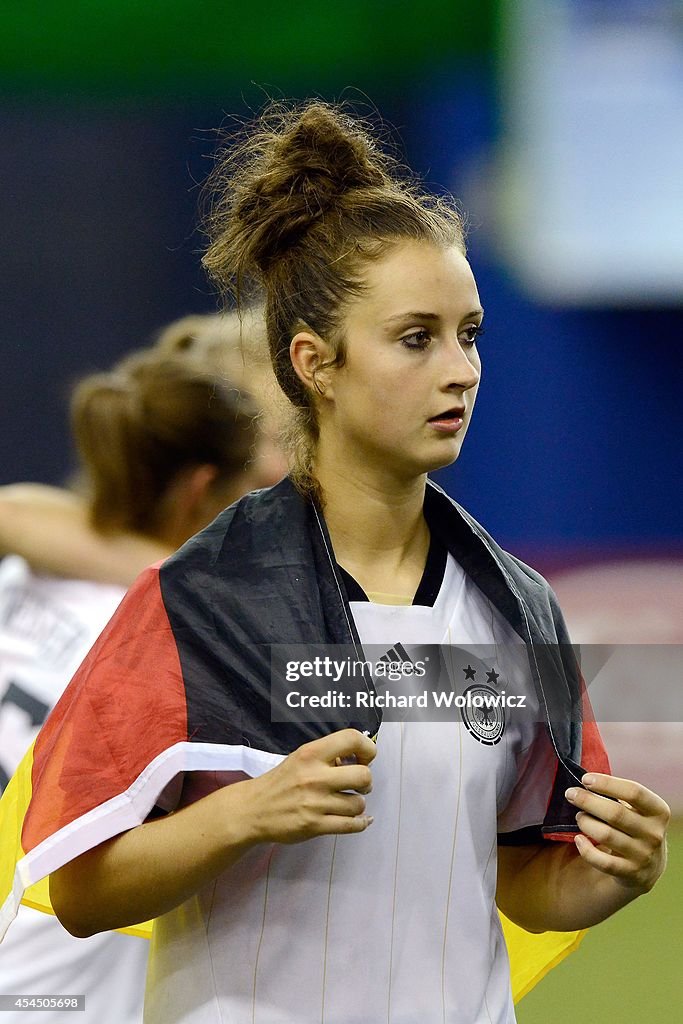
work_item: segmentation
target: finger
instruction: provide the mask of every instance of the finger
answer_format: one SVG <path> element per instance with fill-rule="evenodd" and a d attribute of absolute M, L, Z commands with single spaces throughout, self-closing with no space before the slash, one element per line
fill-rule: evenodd
<path fill-rule="evenodd" d="M 332 794 L 325 800 L 324 811 L 325 815 L 344 816 L 348 816 L 355 817 L 364 814 L 366 803 L 362 796 L 353 794 L 338 793 Z"/>
<path fill-rule="evenodd" d="M 570 788 L 566 793 L 567 800 L 575 806 L 622 833 L 635 838 L 648 838 L 651 834 L 651 821 L 619 801 L 611 799 L 577 788 Z"/>
<path fill-rule="evenodd" d="M 354 817 L 327 815 L 321 821 L 321 834 L 346 834 L 359 833 L 364 831 L 373 823 L 374 817 L 365 815 Z"/>
<path fill-rule="evenodd" d="M 357 763 L 365 765 L 369 765 L 375 758 L 377 754 L 377 743 L 367 735 L 356 730 L 348 730 L 356 735 L 356 746 L 353 752 L 355 755 Z"/>
<path fill-rule="evenodd" d="M 605 823 L 584 812 L 579 812 L 576 817 L 577 823 L 582 833 L 597 843 L 622 856 L 640 862 L 646 860 L 650 853 L 649 847 L 641 841 L 613 828 Z"/>
<path fill-rule="evenodd" d="M 376 745 L 369 737 L 355 729 L 344 729 L 327 735 L 302 746 L 300 750 L 310 756 L 317 757 L 334 765 L 337 758 L 345 759 L 355 756 L 357 763 L 369 765 L 376 755 Z"/>
<path fill-rule="evenodd" d="M 577 849 L 583 860 L 593 867 L 616 878 L 626 878 L 633 871 L 630 862 L 621 857 L 615 856 L 597 848 L 584 835 L 577 835 L 574 841 Z"/>
<path fill-rule="evenodd" d="M 668 819 L 670 815 L 670 809 L 665 801 L 655 793 L 639 783 L 618 777 L 595 773 L 588 773 L 581 778 L 582 785 L 592 792 L 603 794 L 608 797 L 624 801 L 634 809 L 645 815 L 652 816 L 662 815 Z"/>
<path fill-rule="evenodd" d="M 336 792 L 350 790 L 367 795 L 372 789 L 372 776 L 369 767 L 362 765 L 350 765 L 334 766 L 332 771 L 328 772 L 325 777 L 325 781 L 330 791 Z"/>

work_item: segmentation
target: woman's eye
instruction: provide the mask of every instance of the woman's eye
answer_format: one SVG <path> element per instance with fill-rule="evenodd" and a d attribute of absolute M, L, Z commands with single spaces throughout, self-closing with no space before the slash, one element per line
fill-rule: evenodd
<path fill-rule="evenodd" d="M 405 336 L 401 339 L 404 346 L 410 349 L 417 350 L 424 350 L 429 344 L 431 340 L 431 336 L 429 332 L 425 330 L 420 330 Z"/>
<path fill-rule="evenodd" d="M 469 345 L 474 345 L 479 337 L 484 333 L 484 328 L 479 325 L 471 325 L 462 332 L 461 338 L 464 344 Z"/>

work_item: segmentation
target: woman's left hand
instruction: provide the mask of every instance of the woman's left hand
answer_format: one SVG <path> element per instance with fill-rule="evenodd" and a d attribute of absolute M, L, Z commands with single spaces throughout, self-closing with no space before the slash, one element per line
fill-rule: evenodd
<path fill-rule="evenodd" d="M 598 773 L 590 773 L 583 776 L 582 784 L 586 789 L 572 788 L 566 791 L 566 797 L 579 811 L 576 816 L 581 833 L 575 837 L 575 844 L 583 860 L 596 869 L 611 876 L 625 888 L 646 893 L 653 887 L 666 866 L 666 831 L 671 815 L 670 808 L 663 799 L 639 783 Z"/>

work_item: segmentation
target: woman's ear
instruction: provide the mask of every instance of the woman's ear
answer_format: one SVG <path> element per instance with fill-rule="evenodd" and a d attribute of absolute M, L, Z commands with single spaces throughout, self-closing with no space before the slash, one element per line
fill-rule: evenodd
<path fill-rule="evenodd" d="M 212 487 L 218 476 L 218 467 L 213 464 L 200 464 L 190 468 L 185 475 L 181 488 L 184 493 L 184 499 L 188 510 L 192 512 L 203 504 L 210 492 Z"/>
<path fill-rule="evenodd" d="M 216 500 L 212 493 L 213 486 L 218 476 L 218 468 L 212 464 L 197 464 L 181 469 L 168 486 L 160 503 L 159 531 L 163 539 L 175 549 L 183 543 L 191 536 L 210 522 L 220 510 L 216 505 Z"/>
<path fill-rule="evenodd" d="M 290 346 L 290 356 L 293 367 L 298 376 L 306 388 L 315 392 L 320 396 L 332 397 L 331 390 L 331 375 L 320 368 L 332 358 L 333 354 L 328 343 L 311 331 L 304 330 L 297 333 L 292 340 Z"/>

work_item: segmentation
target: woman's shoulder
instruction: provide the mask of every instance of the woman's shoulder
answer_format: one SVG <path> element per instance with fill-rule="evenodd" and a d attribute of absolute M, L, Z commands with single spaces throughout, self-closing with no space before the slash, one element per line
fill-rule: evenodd
<path fill-rule="evenodd" d="M 430 525 L 436 524 L 451 551 L 463 564 L 468 574 L 480 578 L 493 568 L 499 568 L 528 601 L 557 609 L 557 601 L 551 586 L 541 573 L 499 544 L 483 525 L 466 509 L 437 485 L 429 481 L 426 506 L 429 510 Z"/>
<path fill-rule="evenodd" d="M 273 486 L 249 492 L 223 511 L 207 526 L 192 537 L 162 565 L 163 574 L 167 575 L 185 571 L 189 567 L 224 572 L 232 566 L 239 567 L 242 572 L 250 561 L 263 562 L 270 552 L 274 553 L 280 550 L 286 541 L 290 541 L 304 531 L 308 506 L 287 477 Z"/>

